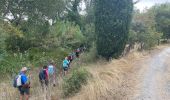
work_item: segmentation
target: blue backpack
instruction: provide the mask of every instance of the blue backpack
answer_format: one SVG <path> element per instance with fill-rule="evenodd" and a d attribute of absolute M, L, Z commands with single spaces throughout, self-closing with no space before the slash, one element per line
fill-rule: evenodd
<path fill-rule="evenodd" d="M 54 66 L 53 65 L 49 65 L 48 67 L 48 71 L 49 75 L 53 75 L 54 73 Z"/>
<path fill-rule="evenodd" d="M 69 61 L 68 60 L 64 60 L 63 63 L 63 68 L 67 68 L 69 64 Z"/>
<path fill-rule="evenodd" d="M 41 80 L 45 80 L 45 70 L 42 69 L 39 73 L 39 79 Z"/>

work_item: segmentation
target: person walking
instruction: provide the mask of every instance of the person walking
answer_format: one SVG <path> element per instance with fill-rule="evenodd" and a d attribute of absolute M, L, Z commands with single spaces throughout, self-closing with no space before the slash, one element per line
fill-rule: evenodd
<path fill-rule="evenodd" d="M 63 60 L 63 65 L 62 66 L 64 74 L 64 76 L 67 74 L 69 65 L 68 57 L 64 57 L 66 58 Z"/>
<path fill-rule="evenodd" d="M 25 98 L 25 100 L 28 100 L 30 95 L 30 83 L 28 78 L 26 74 L 28 69 L 27 67 L 23 67 L 20 72 L 19 75 L 18 79 L 21 83 L 20 87 L 19 85 L 18 88 L 18 89 L 20 93 L 20 100 L 24 100 L 24 96 Z"/>
<path fill-rule="evenodd" d="M 43 67 L 40 71 L 39 74 L 39 80 L 44 91 L 44 87 L 48 87 L 49 80 L 48 71 L 48 67 L 46 65 L 44 66 Z"/>
<path fill-rule="evenodd" d="M 55 67 L 54 61 L 51 61 L 49 65 L 48 66 L 49 81 L 49 84 L 54 86 L 55 88 L 56 84 L 56 65 Z"/>

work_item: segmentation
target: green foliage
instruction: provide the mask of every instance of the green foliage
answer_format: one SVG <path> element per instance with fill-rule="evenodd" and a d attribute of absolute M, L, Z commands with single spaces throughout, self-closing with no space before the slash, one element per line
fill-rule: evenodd
<path fill-rule="evenodd" d="M 5 49 L 6 48 L 5 41 L 5 40 L 7 36 L 5 30 L 3 28 L 4 23 L 3 25 L 1 21 L 0 22 L 0 49 Z"/>
<path fill-rule="evenodd" d="M 39 67 L 40 65 L 44 65 L 49 63 L 49 61 L 54 60 L 52 61 L 56 62 L 57 67 L 62 67 L 60 66 L 62 62 L 62 61 L 65 57 L 66 56 L 69 54 L 69 50 L 61 48 L 55 49 L 49 49 L 49 50 L 37 48 L 32 48 L 27 52 L 29 53 L 28 60 L 33 63 L 33 64 L 35 67 Z"/>
<path fill-rule="evenodd" d="M 20 72 L 19 71 L 22 66 L 26 66 L 30 65 L 30 63 L 27 59 L 28 55 L 27 53 L 16 53 L 12 54 L 8 53 L 4 55 L 3 59 L 1 59 L 0 64 L 0 71 L 1 75 L 5 76 L 6 75 L 10 75 L 8 74 L 12 75 L 14 73 Z"/>
<path fill-rule="evenodd" d="M 32 45 L 32 42 L 26 38 L 25 39 L 24 34 L 23 32 L 18 29 L 20 28 L 14 27 L 11 25 L 4 22 L 1 27 L 1 38 L 3 39 L 2 44 L 3 42 L 5 46 L 4 46 L 7 50 L 11 50 L 15 52 L 17 51 L 21 51 L 22 52 L 29 49 Z"/>
<path fill-rule="evenodd" d="M 85 23 L 89 24 L 93 23 L 94 25 L 95 19 L 95 8 L 94 10 L 95 6 L 95 0 L 86 0 L 86 13 L 87 11 L 85 19 Z"/>
<path fill-rule="evenodd" d="M 131 0 L 96 0 L 95 10 L 95 29 L 97 36 L 97 49 L 98 55 L 100 55 L 107 59 L 111 58 L 112 57 L 117 57 L 121 55 L 123 51 L 125 46 L 128 39 L 129 28 L 130 26 L 132 14 L 133 8 L 133 1 Z"/>
<path fill-rule="evenodd" d="M 74 94 L 79 92 L 82 86 L 83 85 L 87 84 L 87 81 L 90 74 L 86 70 L 82 68 L 77 68 L 79 69 L 75 69 L 71 74 L 71 76 L 65 79 L 63 85 L 63 93 L 65 97 L 67 97 L 73 95 L 74 95 Z"/>
<path fill-rule="evenodd" d="M 80 16 L 78 8 L 79 6 L 79 2 L 80 4 L 81 0 L 72 0 L 70 3 L 71 7 L 68 9 L 68 13 L 67 18 L 68 20 L 75 23 L 75 24 L 80 26 L 81 29 L 82 27 L 81 16 Z"/>
<path fill-rule="evenodd" d="M 149 49 L 153 47 L 157 44 L 158 44 L 158 43 L 161 38 L 162 34 L 155 31 L 156 30 L 151 29 L 148 27 L 147 27 L 141 23 L 132 23 L 135 25 L 132 25 L 132 30 L 130 31 L 128 43 L 132 46 L 136 44 L 134 43 L 138 43 L 141 44 L 141 48 L 139 49 Z"/>
<path fill-rule="evenodd" d="M 52 33 L 50 37 L 55 38 L 57 39 L 53 41 L 59 42 L 58 43 L 58 45 L 66 48 L 69 47 L 75 48 L 80 46 L 80 45 L 84 43 L 85 38 L 82 33 L 79 26 L 74 24 L 74 23 L 66 21 L 67 22 L 61 21 L 59 21 L 52 27 L 51 32 Z"/>
<path fill-rule="evenodd" d="M 137 41 L 137 33 L 132 30 L 130 30 L 128 40 L 128 44 L 132 45 L 133 47 Z"/>
<path fill-rule="evenodd" d="M 7 44 L 6 49 L 8 50 L 12 50 L 14 52 L 20 51 L 23 52 L 27 50 L 32 47 L 32 42 L 29 40 L 25 39 L 25 38 L 14 35 L 9 36 L 6 40 L 6 46 Z"/>
<path fill-rule="evenodd" d="M 0 46 L 1 44 L 0 51 L 0 74 L 10 74 L 18 72 L 22 66 L 28 66 L 32 64 L 33 66 L 38 67 L 42 65 L 47 64 L 50 60 L 54 60 L 59 68 L 61 66 L 62 60 L 74 49 L 85 43 L 86 38 L 85 37 L 80 29 L 81 21 L 81 17 L 79 14 L 79 4 L 82 0 L 75 0 L 74 2 L 69 0 L 0 0 Z M 65 20 L 69 20 L 66 15 L 68 14 L 67 7 L 68 9 L 71 2 L 71 8 L 70 12 L 73 13 L 72 19 L 69 22 Z M 11 19 L 8 18 L 10 13 Z M 4 19 L 8 21 L 4 23 Z"/>
<path fill-rule="evenodd" d="M 166 3 L 168 4 L 164 4 L 156 6 L 155 5 L 156 13 L 155 19 L 156 21 L 156 27 L 159 32 L 163 33 L 163 37 L 167 39 L 169 39 L 170 37 L 170 3 Z"/>
<path fill-rule="evenodd" d="M 81 58 L 82 62 L 86 64 L 86 63 L 90 64 L 88 63 L 93 63 L 97 61 L 97 53 L 96 46 L 93 44 L 90 49 L 89 52 L 84 53 L 82 57 Z"/>
<path fill-rule="evenodd" d="M 91 24 L 87 24 L 85 25 L 85 29 L 83 33 L 84 37 L 85 35 L 86 41 L 85 42 L 86 48 L 88 48 L 92 47 L 93 43 L 96 42 L 96 37 L 95 30 L 95 26 L 92 22 Z"/>
<path fill-rule="evenodd" d="M 132 25 L 131 26 L 131 31 L 129 35 L 129 40 L 128 42 L 130 45 L 131 46 L 135 45 L 135 43 L 138 43 L 142 46 L 138 49 L 149 49 L 153 47 L 157 44 L 159 44 L 159 40 L 161 39 L 162 35 L 162 33 L 156 31 L 156 27 L 154 26 L 156 26 L 155 17 L 155 13 L 153 8 L 150 9 L 143 13 L 140 13 L 136 11 L 135 13 L 134 11 L 134 16 Z"/>
<path fill-rule="evenodd" d="M 60 13 L 61 15 L 65 9 L 66 2 L 64 1 L 66 0 L 19 0 L 21 1 L 15 0 L 11 0 L 5 1 L 7 0 L 1 0 L 0 5 L 0 12 L 3 17 L 12 23 L 17 26 L 21 24 L 22 21 L 26 19 L 25 18 L 26 16 L 29 20 L 29 18 L 35 16 L 39 16 L 35 19 L 42 19 L 44 20 L 51 19 L 55 20 L 56 18 L 60 17 Z M 10 19 L 5 16 L 8 16 L 9 14 L 12 15 L 13 19 Z"/>
<path fill-rule="evenodd" d="M 33 38 L 40 39 L 44 38 L 49 34 L 50 28 L 49 30 L 50 26 L 48 21 L 38 20 L 36 20 L 36 17 L 34 20 L 35 15 L 33 18 L 28 19 L 28 21 L 23 21 L 20 25 L 20 30 L 24 32 L 25 34 L 24 33 L 25 37 L 27 37 L 29 39 Z"/>
<path fill-rule="evenodd" d="M 36 68 L 34 67 L 42 67 L 44 65 L 48 64 L 50 60 L 51 61 L 52 60 L 57 63 L 56 64 L 58 68 L 62 66 L 60 66 L 62 62 L 62 61 L 67 54 L 68 56 L 69 51 L 68 50 L 59 48 L 57 49 L 51 50 L 53 49 L 47 50 L 39 48 L 33 48 L 29 49 L 29 50 L 22 53 L 16 52 L 18 53 L 11 53 L 4 51 L 0 50 L 0 75 L 4 75 L 18 73 L 21 68 L 22 67 L 24 66 Z"/>

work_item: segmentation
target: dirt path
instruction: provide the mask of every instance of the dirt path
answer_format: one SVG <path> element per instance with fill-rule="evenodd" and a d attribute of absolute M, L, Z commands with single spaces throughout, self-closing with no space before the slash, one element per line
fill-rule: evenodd
<path fill-rule="evenodd" d="M 124 83 L 125 87 L 124 89 L 126 94 L 124 97 L 124 99 L 129 100 L 170 100 L 170 59 L 170 48 L 166 48 L 157 53 L 156 53 L 137 64 L 135 65 L 137 66 L 133 71 L 133 73 L 128 73 L 130 74 L 127 78 L 126 82 Z"/>

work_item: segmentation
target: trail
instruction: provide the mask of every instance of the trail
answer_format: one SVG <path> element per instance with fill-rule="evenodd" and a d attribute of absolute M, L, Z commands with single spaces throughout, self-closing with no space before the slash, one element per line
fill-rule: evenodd
<path fill-rule="evenodd" d="M 125 90 L 127 89 L 126 93 L 127 92 L 130 91 L 133 89 L 134 92 L 132 94 L 128 93 L 127 94 L 125 98 L 129 100 L 170 100 L 170 59 L 170 48 L 165 48 L 160 52 L 152 55 L 152 56 L 140 63 L 136 64 L 138 68 L 135 69 L 136 73 L 131 74 L 132 77 L 129 77 L 126 83 L 125 82 L 126 86 L 130 83 L 131 83 L 130 87 L 126 87 Z"/>
<path fill-rule="evenodd" d="M 58 84 L 57 87 L 52 89 L 52 98 L 55 98 L 50 100 L 170 100 L 170 47 L 164 46 L 166 47 L 162 46 L 164 47 L 156 48 L 149 53 L 143 54 L 144 53 L 135 52 L 126 57 L 122 57 L 121 59 L 114 60 L 108 63 L 103 61 L 85 67 L 92 75 L 92 79 L 89 79 L 89 81 L 87 85 L 83 86 L 82 90 L 74 96 L 67 98 L 63 99 L 61 96 L 62 92 L 62 84 Z M 13 100 L 13 98 L 18 98 L 17 93 L 18 95 L 18 91 L 12 87 L 11 86 L 10 82 L 6 82 L 2 84 L 1 83 L 0 92 L 0 100 Z M 44 96 L 41 90 L 41 88 L 38 84 L 38 79 L 35 77 L 33 77 L 33 87 L 34 87 L 31 91 L 31 96 L 30 100 L 43 100 Z M 60 83 L 63 81 L 59 82 Z"/>

